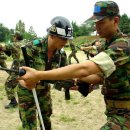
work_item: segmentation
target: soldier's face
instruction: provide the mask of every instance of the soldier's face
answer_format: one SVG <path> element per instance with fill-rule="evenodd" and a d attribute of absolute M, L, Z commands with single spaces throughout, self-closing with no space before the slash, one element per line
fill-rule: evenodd
<path fill-rule="evenodd" d="M 54 36 L 53 38 L 53 42 L 55 45 L 56 49 L 60 49 L 64 47 L 66 43 L 67 44 L 68 43 L 68 39 L 62 38 L 63 37 Z"/>
<path fill-rule="evenodd" d="M 97 22 L 96 23 L 96 28 L 97 32 L 101 38 L 105 38 L 108 39 L 112 37 L 110 36 L 114 36 L 112 35 L 117 31 L 118 23 L 116 19 L 114 18 L 111 19 L 107 17 L 106 18 Z"/>

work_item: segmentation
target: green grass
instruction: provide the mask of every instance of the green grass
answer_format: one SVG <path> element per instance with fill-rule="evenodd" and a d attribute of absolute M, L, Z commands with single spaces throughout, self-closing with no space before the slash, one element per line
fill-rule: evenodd
<path fill-rule="evenodd" d="M 60 116 L 60 121 L 65 122 L 72 122 L 77 120 L 73 117 L 68 116 L 70 115 L 64 115 L 64 114 Z"/>
<path fill-rule="evenodd" d="M 77 45 L 81 45 L 85 43 L 91 44 L 90 43 L 94 40 L 100 38 L 97 36 L 82 36 L 75 38 L 74 41 L 76 44 Z"/>

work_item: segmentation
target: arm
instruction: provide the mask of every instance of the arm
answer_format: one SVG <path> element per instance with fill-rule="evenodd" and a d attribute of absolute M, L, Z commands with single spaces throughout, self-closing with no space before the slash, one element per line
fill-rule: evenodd
<path fill-rule="evenodd" d="M 113 61 L 105 52 L 101 52 L 93 58 L 92 57 L 90 62 L 90 60 L 88 60 L 87 61 L 77 64 L 68 65 L 68 66 L 57 69 L 52 70 L 48 71 L 37 71 L 34 69 L 23 67 L 21 68 L 24 69 L 27 71 L 26 75 L 23 76 L 19 79 L 23 79 L 26 86 L 29 85 L 31 85 L 31 83 L 36 82 L 40 80 L 61 80 L 77 78 L 81 78 L 86 77 L 93 74 L 97 74 L 98 72 L 102 72 L 103 74 L 103 76 L 108 77 L 115 71 L 116 67 Z"/>
<path fill-rule="evenodd" d="M 103 82 L 103 76 L 99 74 L 92 74 L 92 75 L 85 77 L 79 79 L 80 81 L 89 83 L 90 84 L 102 84 Z"/>
<path fill-rule="evenodd" d="M 100 69 L 94 62 L 90 61 L 86 61 L 86 62 L 78 64 L 74 64 L 66 66 L 67 67 L 62 67 L 57 69 L 46 71 L 38 71 L 34 69 L 27 67 L 23 67 L 21 68 L 26 70 L 26 75 L 22 76 L 21 79 L 22 79 L 29 83 L 29 84 L 35 82 L 39 81 L 40 80 L 63 80 L 67 79 L 80 78 L 85 77 L 94 73 L 100 72 L 101 71 Z"/>
<path fill-rule="evenodd" d="M 42 72 L 40 71 L 37 73 L 38 79 L 51 80 L 62 80 L 76 78 L 80 78 L 85 77 L 87 76 L 101 71 L 100 69 L 94 62 L 90 61 L 86 61 L 86 62 L 78 64 L 68 65 L 68 66 L 57 69 L 55 69 L 51 71 L 46 71 Z"/>
<path fill-rule="evenodd" d="M 89 46 L 87 47 L 82 47 L 79 49 L 84 50 L 92 50 L 96 49 L 96 46 Z"/>

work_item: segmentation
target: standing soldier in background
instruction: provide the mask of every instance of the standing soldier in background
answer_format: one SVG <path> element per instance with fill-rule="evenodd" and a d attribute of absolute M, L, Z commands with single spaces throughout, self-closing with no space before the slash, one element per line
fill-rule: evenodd
<path fill-rule="evenodd" d="M 13 41 L 13 42 L 9 44 L 5 44 L 1 45 L 0 49 L 1 49 L 6 52 L 7 55 L 8 53 L 8 56 L 12 56 L 13 60 L 11 67 L 11 69 L 13 69 L 18 70 L 19 68 L 20 55 L 21 51 L 21 43 L 20 43 L 23 39 L 22 35 L 18 32 L 16 32 L 16 33 L 12 35 Z M 17 106 L 17 101 L 16 101 L 14 89 L 15 89 L 18 83 L 17 78 L 16 80 L 17 76 L 15 73 L 11 72 L 8 77 L 5 83 L 5 88 L 8 100 L 10 100 L 10 103 L 9 104 L 5 106 L 5 109 L 13 108 Z"/>
<path fill-rule="evenodd" d="M 5 61 L 7 58 L 7 57 L 3 51 L 0 51 L 0 66 L 4 68 L 7 68 L 7 65 Z"/>
<path fill-rule="evenodd" d="M 82 44 L 84 45 L 79 49 L 86 51 L 90 51 L 88 52 L 90 57 L 93 57 L 97 54 L 104 50 L 104 47 L 102 42 L 100 41 L 102 40 L 97 39 L 93 41 L 91 41 L 93 42 L 89 44 L 91 45 L 86 44 Z"/>
<path fill-rule="evenodd" d="M 71 58 L 73 57 L 77 62 L 78 64 L 79 62 L 79 61 L 77 57 L 76 58 L 76 54 L 77 52 L 76 47 L 71 39 L 70 41 L 69 39 L 69 45 L 72 52 L 69 54 L 68 59 L 70 65 L 71 63 Z"/>

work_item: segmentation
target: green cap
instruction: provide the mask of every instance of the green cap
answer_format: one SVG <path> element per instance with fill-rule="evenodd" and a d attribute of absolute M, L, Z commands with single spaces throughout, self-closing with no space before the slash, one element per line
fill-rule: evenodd
<path fill-rule="evenodd" d="M 95 3 L 94 8 L 93 16 L 87 20 L 85 22 L 89 20 L 92 20 L 94 22 L 100 21 L 101 20 L 105 18 L 105 17 L 114 16 L 119 16 L 119 8 L 117 4 L 113 1 L 99 1 Z"/>

